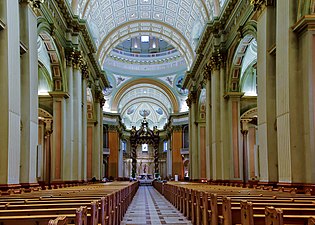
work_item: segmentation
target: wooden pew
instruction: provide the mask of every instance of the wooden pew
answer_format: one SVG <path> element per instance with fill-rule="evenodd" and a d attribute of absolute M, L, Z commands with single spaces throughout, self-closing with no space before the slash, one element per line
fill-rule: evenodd
<path fill-rule="evenodd" d="M 19 207 L 19 208 L 23 215 L 29 209 L 33 209 L 26 214 L 29 214 L 25 220 L 29 224 L 35 221 L 35 224 L 47 224 L 46 220 L 52 217 L 57 217 L 58 215 L 53 215 L 55 212 L 59 214 L 63 212 L 68 219 L 72 219 L 74 222 L 75 214 L 75 209 L 80 205 L 87 205 L 88 197 L 89 195 L 93 199 L 99 199 L 90 207 L 91 213 L 88 215 L 90 220 L 89 223 L 95 225 L 99 223 L 103 225 L 108 224 L 118 224 L 121 220 L 125 211 L 130 203 L 133 196 L 137 190 L 138 186 L 136 183 L 131 185 L 126 185 L 119 190 L 102 198 L 101 199 L 102 193 L 101 194 L 96 186 L 96 188 L 81 190 L 79 189 L 70 193 L 73 193 L 69 200 L 66 196 L 65 199 L 61 198 L 47 201 L 41 195 L 40 201 L 36 200 L 33 196 L 24 201 L 24 205 L 15 205 L 16 202 L 21 203 L 10 197 L 10 202 L 5 204 L 6 210 Z M 18 215 L 14 218 L 10 217 L 0 217 L 0 222 L 6 222 L 3 224 L 10 224 L 11 220 L 13 224 L 21 219 Z M 79 202 L 76 196 L 82 197 L 83 194 L 86 198 Z M 51 190 L 53 194 L 52 196 L 61 195 Z M 100 208 L 98 205 L 98 201 L 100 201 Z M 47 207 L 50 209 L 43 209 L 43 207 Z M 14 214 L 14 210 L 9 213 Z M 74 208 L 67 209 L 69 206 Z M 36 203 L 44 203 L 45 204 L 38 204 Z M 0 208 L 4 206 L 1 204 Z M 0 216 L 2 211 L 0 210 Z"/>
<path fill-rule="evenodd" d="M 49 220 L 48 225 L 66 225 L 68 224 L 67 219 L 65 216 L 60 216 L 55 219 Z"/>

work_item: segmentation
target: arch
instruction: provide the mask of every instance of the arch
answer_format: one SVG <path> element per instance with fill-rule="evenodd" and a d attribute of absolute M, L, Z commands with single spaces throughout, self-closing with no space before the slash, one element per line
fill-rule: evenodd
<path fill-rule="evenodd" d="M 257 117 L 258 111 L 257 107 L 252 107 L 254 108 L 251 108 L 244 112 L 240 117 L 241 121 L 243 119 L 249 119 L 255 117 Z"/>
<path fill-rule="evenodd" d="M 112 102 L 112 109 L 113 111 L 117 111 L 118 104 L 122 96 L 124 95 L 125 91 L 135 85 L 140 84 L 149 84 L 154 85 L 162 89 L 167 95 L 169 97 L 172 104 L 174 113 L 175 113 L 179 111 L 179 105 L 176 97 L 172 91 L 171 91 L 167 85 L 155 80 L 147 78 L 140 78 L 142 79 L 132 80 L 130 81 L 125 83 L 125 85 L 119 89 L 119 90 L 115 95 Z"/>
<path fill-rule="evenodd" d="M 53 80 L 54 82 L 54 86 L 53 90 L 56 91 L 64 91 L 65 87 L 64 88 L 66 79 L 63 79 L 63 73 L 61 60 L 60 53 L 54 39 L 50 34 L 52 33 L 52 29 L 48 22 L 42 18 L 40 18 L 38 22 L 38 34 L 39 36 L 42 40 L 43 41 L 49 56 Z"/>
<path fill-rule="evenodd" d="M 251 36 L 257 39 L 257 22 L 253 20 L 251 20 L 247 22 L 242 26 L 238 28 L 238 34 L 235 35 L 234 40 L 230 47 L 228 48 L 229 50 L 227 61 L 227 74 L 229 74 L 229 76 L 227 80 L 227 86 L 229 89 L 229 91 L 239 90 L 239 83 L 238 78 L 233 77 L 233 67 L 235 56 L 239 47 L 242 42 L 243 39 L 247 36 Z"/>
<path fill-rule="evenodd" d="M 242 66 L 243 60 L 247 50 L 250 45 L 252 41 L 255 37 L 251 35 L 246 35 L 239 43 L 233 56 L 230 68 L 230 72 L 229 73 L 230 75 L 228 80 L 229 80 L 228 86 L 231 92 L 239 92 L 240 90 L 240 85 Z"/>
<path fill-rule="evenodd" d="M 106 57 L 110 50 L 120 43 L 132 37 L 138 36 L 142 34 L 150 35 L 160 37 L 162 38 L 170 44 L 172 44 L 184 57 L 188 67 L 190 67 L 194 56 L 194 51 L 188 40 L 176 29 L 168 25 L 158 21 L 148 20 L 137 21 L 137 26 L 135 26 L 135 22 L 133 21 L 128 22 L 121 25 L 112 30 L 102 41 L 99 46 L 97 53 L 97 57 L 99 58 L 101 64 L 103 65 Z M 149 24 L 141 28 L 142 27 L 138 26 L 142 24 Z"/>

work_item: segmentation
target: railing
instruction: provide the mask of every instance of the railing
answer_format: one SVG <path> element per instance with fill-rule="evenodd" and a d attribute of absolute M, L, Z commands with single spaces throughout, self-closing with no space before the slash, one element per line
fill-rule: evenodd
<path fill-rule="evenodd" d="M 166 51 L 155 53 L 134 53 L 121 50 L 115 49 L 114 49 L 111 51 L 124 55 L 134 57 L 156 57 L 168 55 L 173 53 L 177 52 L 177 49 L 174 49 Z"/>

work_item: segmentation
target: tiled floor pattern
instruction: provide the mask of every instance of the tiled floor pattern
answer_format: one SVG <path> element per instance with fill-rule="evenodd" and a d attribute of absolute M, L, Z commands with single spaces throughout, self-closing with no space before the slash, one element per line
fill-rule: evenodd
<path fill-rule="evenodd" d="M 184 217 L 174 206 L 170 203 L 158 192 L 151 186 L 140 186 L 138 191 L 135 196 L 125 215 L 121 224 L 124 225 L 134 225 L 147 224 L 158 225 L 162 224 L 183 225 L 191 225 L 191 222 Z"/>

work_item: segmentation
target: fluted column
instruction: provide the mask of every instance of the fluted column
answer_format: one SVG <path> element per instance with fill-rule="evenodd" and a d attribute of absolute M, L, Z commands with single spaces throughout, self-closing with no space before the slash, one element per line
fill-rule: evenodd
<path fill-rule="evenodd" d="M 95 92 L 95 101 L 94 105 L 95 115 L 95 120 L 96 118 L 93 134 L 94 138 L 94 142 L 92 154 L 92 177 L 96 177 L 97 179 L 101 179 L 101 164 L 103 157 L 103 146 L 101 146 L 101 133 L 102 135 L 101 127 L 103 123 L 102 118 L 101 111 L 102 113 L 102 107 L 104 103 L 104 97 L 98 85 L 98 80 L 96 86 L 97 90 Z"/>
<path fill-rule="evenodd" d="M 211 112 L 212 120 L 212 165 L 213 179 L 215 180 L 222 179 L 222 155 L 221 142 L 220 144 L 221 139 L 220 136 L 221 136 L 220 105 L 220 65 L 219 58 L 214 56 L 211 60 L 212 71 L 211 84 L 211 98 L 212 114 Z"/>
<path fill-rule="evenodd" d="M 212 173 L 212 125 L 211 106 L 211 69 L 207 67 L 206 66 L 204 73 L 204 78 L 206 81 L 206 176 L 208 180 L 213 178 Z"/>
<path fill-rule="evenodd" d="M 87 65 L 85 64 L 86 65 L 82 65 L 81 70 L 82 68 L 82 172 L 81 179 L 86 181 L 87 179 L 87 84 L 89 76 L 89 73 Z"/>
<path fill-rule="evenodd" d="M 1 67 L 0 86 L 1 94 L 0 102 L 1 106 L 0 129 L 0 155 L 1 153 L 0 162 L 0 186 L 4 184 L 14 185 L 19 184 L 20 168 L 19 169 L 20 159 L 20 142 L 21 138 L 20 134 L 21 122 L 21 116 L 20 99 L 21 95 L 20 76 L 20 51 L 19 18 L 19 7 L 18 0 L 1 0 L 0 15 L 7 28 L 1 31 L 0 32 L 0 63 Z"/>
<path fill-rule="evenodd" d="M 63 152 L 63 180 L 66 181 L 71 181 L 72 179 L 73 161 L 74 135 L 73 108 L 73 103 L 74 99 L 73 92 L 73 62 L 74 52 L 70 51 L 71 52 L 68 52 L 66 56 L 67 60 L 66 63 L 66 71 L 67 85 L 69 98 L 67 99 L 66 100 L 66 121 L 65 119 L 66 127 L 66 132 L 65 136 L 66 140 L 66 147 L 64 151 Z"/>
<path fill-rule="evenodd" d="M 300 58 L 298 51 L 299 48 L 296 34 L 293 33 L 292 27 L 296 21 L 296 11 L 297 1 L 277 1 L 277 11 L 276 44 L 277 48 L 276 58 L 277 62 L 276 67 L 276 82 L 277 86 L 276 91 L 276 101 L 277 131 L 278 161 L 279 183 L 301 183 L 305 182 L 305 159 L 304 132 L 302 132 L 304 124 L 303 119 L 303 115 L 301 111 L 304 107 L 302 98 L 304 98 L 300 91 L 304 89 L 304 87 L 300 81 L 301 78 L 298 73 Z"/>
<path fill-rule="evenodd" d="M 28 50 L 21 57 L 21 125 L 22 123 L 21 132 L 21 141 L 20 164 L 20 184 L 26 188 L 33 185 L 37 185 L 36 172 L 36 166 L 37 162 L 36 160 L 38 140 L 38 92 L 37 94 L 38 86 L 38 60 L 37 37 L 37 19 L 31 6 L 31 3 L 21 2 L 20 5 L 20 33 L 21 41 Z"/>
<path fill-rule="evenodd" d="M 189 108 L 189 119 L 190 117 L 189 124 L 190 127 L 189 132 L 190 136 L 189 147 L 190 167 L 190 179 L 195 180 L 199 179 L 199 163 L 198 148 L 197 135 L 196 114 L 196 104 L 197 100 L 196 91 L 192 90 L 189 94 L 187 101 Z"/>
<path fill-rule="evenodd" d="M 249 130 L 248 123 L 251 121 L 247 119 L 242 119 L 241 122 L 242 143 L 242 156 L 243 154 L 242 160 L 243 176 L 243 180 L 244 186 L 249 179 L 249 160 L 248 141 L 248 134 Z"/>
<path fill-rule="evenodd" d="M 74 137 L 73 154 L 72 180 L 77 181 L 81 180 L 82 169 L 82 76 L 81 67 L 83 60 L 82 53 L 79 51 L 75 51 L 74 55 L 73 66 L 73 123 L 73 133 Z"/>
<path fill-rule="evenodd" d="M 265 183 L 276 182 L 278 179 L 277 158 L 277 132 L 275 127 L 276 123 L 276 60 L 275 55 L 269 53 L 270 49 L 275 45 L 276 31 L 275 21 L 276 21 L 275 9 L 273 6 L 263 7 L 259 15 L 257 23 L 258 28 L 257 29 L 257 74 L 258 94 L 257 98 L 258 116 L 259 159 L 260 169 L 260 182 Z"/>
<path fill-rule="evenodd" d="M 230 162 L 231 158 L 231 139 L 226 137 L 230 136 L 230 128 L 228 122 L 228 102 L 224 97 L 226 93 L 225 91 L 226 77 L 226 68 L 225 57 L 221 55 L 220 60 L 220 92 L 219 96 L 220 100 L 220 120 L 221 124 L 220 141 L 220 145 L 222 157 L 222 179 L 225 180 L 229 180 L 231 177 L 230 170 L 231 172 L 231 164 L 225 162 Z"/>
<path fill-rule="evenodd" d="M 299 65 L 298 74 L 299 79 L 302 83 L 303 87 L 300 91 L 301 99 L 303 95 L 304 103 L 304 110 L 300 110 L 300 118 L 303 119 L 304 129 L 300 132 L 304 134 L 305 146 L 305 160 L 300 163 L 304 163 L 305 181 L 303 182 L 315 184 L 315 169 L 314 165 L 315 151 L 315 87 L 315 68 L 314 64 L 315 60 L 315 43 L 314 32 L 313 28 L 315 25 L 315 21 L 314 17 L 315 11 L 314 7 L 309 7 L 311 0 L 299 0 L 300 4 L 298 8 L 300 10 L 298 16 L 303 18 L 298 18 L 299 22 L 293 27 L 293 30 L 297 36 L 299 44 L 299 57 L 298 61 Z M 308 14 L 314 14 L 309 16 L 301 17 Z"/>

